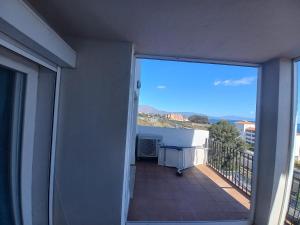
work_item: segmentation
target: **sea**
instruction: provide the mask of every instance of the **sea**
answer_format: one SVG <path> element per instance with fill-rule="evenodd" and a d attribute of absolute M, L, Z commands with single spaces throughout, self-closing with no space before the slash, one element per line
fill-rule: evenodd
<path fill-rule="evenodd" d="M 210 124 L 214 124 L 222 120 L 223 119 L 210 119 L 209 117 L 209 122 Z M 230 120 L 226 119 L 226 122 L 227 120 L 230 124 L 234 124 L 235 122 L 242 121 L 240 120 Z M 248 120 L 250 122 L 254 122 L 256 121 L 252 121 Z"/>
<path fill-rule="evenodd" d="M 220 119 L 209 119 L 209 123 L 212 124 L 214 124 L 220 121 Z M 234 124 L 236 122 L 241 120 L 227 120 L 230 124 Z M 300 124 L 297 124 L 297 133 L 300 133 Z M 256 122 L 254 121 L 249 121 L 252 122 Z"/>

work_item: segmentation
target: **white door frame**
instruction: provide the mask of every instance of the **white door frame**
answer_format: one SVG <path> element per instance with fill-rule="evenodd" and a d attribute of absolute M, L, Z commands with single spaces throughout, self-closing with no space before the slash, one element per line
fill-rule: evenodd
<path fill-rule="evenodd" d="M 47 68 L 54 72 L 56 77 L 55 90 L 55 94 L 53 114 L 53 120 L 52 139 L 50 157 L 49 196 L 49 208 L 48 213 L 49 225 L 53 225 L 53 207 L 54 185 L 55 158 L 56 148 L 57 129 L 58 117 L 59 98 L 60 88 L 60 80 L 61 68 L 48 60 L 32 51 L 0 31 L 0 64 L 6 67 L 11 68 L 20 72 L 27 74 L 27 87 L 25 105 L 31 105 L 31 112 L 24 112 L 31 116 L 31 120 L 25 117 L 27 128 L 31 127 L 31 131 L 26 132 L 32 135 L 34 132 L 34 128 L 35 112 L 37 97 L 37 90 L 38 68 L 40 66 Z M 23 165 L 30 167 L 30 162 L 32 165 L 32 156 L 28 162 Z M 26 207 L 25 211 L 32 208 L 28 206 L 31 205 L 31 196 L 30 201 Z M 31 220 L 27 218 L 28 224 L 31 224 Z M 31 211 L 25 214 L 31 215 Z M 30 111 L 30 107 L 28 107 L 28 111 Z M 30 176 L 32 176 L 32 172 Z"/>
<path fill-rule="evenodd" d="M 50 178 L 49 187 L 49 209 L 48 213 L 49 219 L 49 225 L 53 225 L 53 218 L 54 212 L 53 214 L 54 196 L 55 176 L 55 163 L 56 153 L 57 133 L 58 118 L 59 102 L 60 91 L 61 73 L 61 69 L 62 68 L 58 67 L 56 76 L 55 91 L 54 103 L 53 116 L 52 140 L 51 146 L 50 167 L 50 175 L 49 180 Z"/>

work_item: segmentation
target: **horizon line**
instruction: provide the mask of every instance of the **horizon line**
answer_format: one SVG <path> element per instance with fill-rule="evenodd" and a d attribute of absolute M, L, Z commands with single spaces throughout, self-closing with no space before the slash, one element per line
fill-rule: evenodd
<path fill-rule="evenodd" d="M 143 106 L 144 106 L 150 107 L 156 110 L 168 113 L 179 113 L 177 114 L 187 113 L 198 114 L 210 117 L 222 118 L 223 117 L 240 117 L 244 119 L 251 120 L 249 119 L 254 120 L 256 119 L 256 117 L 244 116 L 243 116 L 231 114 L 223 115 L 220 116 L 208 114 L 199 112 L 191 111 L 183 111 L 185 110 L 179 111 L 173 111 L 173 110 L 171 111 L 163 109 L 159 109 L 155 107 L 150 105 L 140 104 L 139 103 L 138 107 Z M 139 109 L 138 112 L 139 113 L 140 113 Z"/>

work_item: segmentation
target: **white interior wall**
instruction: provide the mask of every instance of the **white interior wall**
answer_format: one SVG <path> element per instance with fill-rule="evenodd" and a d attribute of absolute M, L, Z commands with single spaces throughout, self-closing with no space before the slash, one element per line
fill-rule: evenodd
<path fill-rule="evenodd" d="M 110 42 L 70 38 L 70 42 L 78 54 L 76 69 L 62 69 L 61 76 L 61 84 L 56 162 L 54 198 L 54 225 L 80 225 L 84 224 L 95 225 L 116 225 L 121 223 L 122 204 L 124 176 L 127 127 L 132 57 L 132 44 L 124 42 Z"/>
<path fill-rule="evenodd" d="M 135 150 L 136 122 L 136 117 L 135 110 L 137 102 L 136 99 L 136 91 L 135 64 L 136 60 L 132 50 L 131 72 L 130 76 L 129 91 L 129 96 L 127 116 L 127 122 L 126 141 L 126 145 L 124 165 L 124 171 L 122 199 L 122 203 L 121 222 L 122 225 L 126 223 L 129 207 L 131 189 L 131 152 Z"/>
<path fill-rule="evenodd" d="M 133 114 L 133 120 L 132 139 L 132 150 L 130 154 L 130 161 L 131 165 L 134 165 L 135 163 L 135 147 L 136 141 L 137 127 L 137 123 L 138 109 L 139 101 L 140 87 L 138 87 L 138 82 L 140 82 L 141 71 L 139 59 L 136 59 L 135 61 L 135 65 L 134 70 L 135 68 L 134 75 L 134 106 L 132 116 Z"/>

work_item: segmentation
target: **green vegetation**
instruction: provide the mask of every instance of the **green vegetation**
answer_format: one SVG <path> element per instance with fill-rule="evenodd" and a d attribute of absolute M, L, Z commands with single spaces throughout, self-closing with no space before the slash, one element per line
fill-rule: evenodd
<path fill-rule="evenodd" d="M 223 120 L 218 122 L 214 124 L 209 128 L 210 134 L 210 138 L 215 142 L 217 146 L 214 150 L 215 151 L 214 155 L 211 160 L 215 163 L 215 162 L 220 163 L 221 169 L 226 171 L 230 170 L 235 171 L 237 170 L 235 163 L 236 161 L 240 162 L 241 158 L 241 154 L 238 154 L 237 151 L 250 150 L 250 145 L 245 142 L 240 136 L 238 129 L 233 125 L 228 122 Z M 219 162 L 219 156 L 223 157 L 223 161 Z M 240 164 L 237 166 L 241 166 Z"/>
<path fill-rule="evenodd" d="M 210 133 L 210 137 L 214 142 L 218 142 L 219 143 L 224 147 L 229 147 L 238 150 L 244 149 L 249 147 L 247 143 L 240 137 L 240 134 L 236 127 L 228 122 L 228 121 L 223 120 L 221 121 L 220 121 L 215 124 L 211 125 L 209 129 Z"/>
<path fill-rule="evenodd" d="M 191 122 L 201 124 L 209 124 L 208 117 L 204 115 L 193 115 L 191 116 L 187 119 Z"/>

